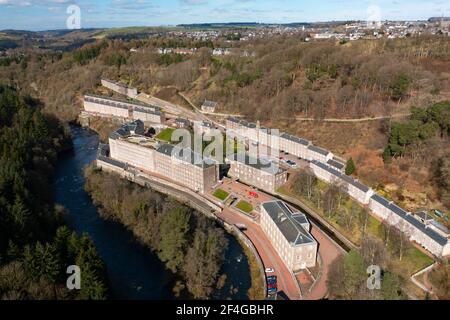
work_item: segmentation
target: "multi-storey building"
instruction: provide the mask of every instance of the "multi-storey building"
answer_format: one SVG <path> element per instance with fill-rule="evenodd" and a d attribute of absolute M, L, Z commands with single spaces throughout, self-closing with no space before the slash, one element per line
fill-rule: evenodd
<path fill-rule="evenodd" d="M 205 100 L 201 107 L 202 111 L 210 113 L 214 113 L 215 112 L 218 105 L 218 103 L 216 102 Z"/>
<path fill-rule="evenodd" d="M 237 154 L 234 154 L 227 157 L 227 160 L 230 164 L 230 168 L 228 175 L 245 183 L 254 186 L 258 189 L 272 193 L 275 193 L 277 189 L 284 185 L 287 181 L 287 171 L 281 168 L 275 163 L 267 161 L 267 163 L 261 163 L 262 159 L 253 158 L 247 155 L 243 157 Z"/>
<path fill-rule="evenodd" d="M 84 100 L 84 107 L 85 111 L 102 115 L 115 116 L 119 117 L 128 118 L 130 114 L 129 113 L 130 104 L 120 101 L 114 99 L 108 98 L 92 95 L 85 95 Z"/>
<path fill-rule="evenodd" d="M 330 160 L 332 160 L 334 156 L 331 152 L 327 150 L 313 145 L 309 145 L 308 148 L 308 156 L 307 160 L 312 161 L 314 160 L 326 163 Z"/>
<path fill-rule="evenodd" d="M 314 160 L 310 162 L 309 166 L 315 176 L 324 181 L 328 183 L 337 184 L 343 189 L 353 198 L 359 202 L 366 205 L 369 204 L 369 201 L 373 194 L 373 190 L 348 176 L 338 171 L 332 167 L 326 164 L 319 161 Z"/>
<path fill-rule="evenodd" d="M 151 108 L 140 106 L 134 106 L 132 111 L 133 119 L 136 120 L 140 120 L 147 124 L 164 124 L 165 122 L 165 115 L 156 107 L 151 107 Z"/>
<path fill-rule="evenodd" d="M 218 169 L 217 165 L 213 164 L 209 164 L 204 160 L 203 160 L 201 155 L 196 153 L 190 149 L 184 149 L 177 151 L 175 146 L 167 144 L 161 144 L 156 148 L 155 161 L 155 172 L 159 174 L 199 192 L 203 193 L 208 191 L 217 183 Z"/>
<path fill-rule="evenodd" d="M 229 117 L 226 121 L 226 128 L 234 133 L 239 136 L 251 140 L 249 141 L 258 142 L 259 140 L 259 129 L 257 124 L 248 122 L 244 120 L 233 117 Z"/>
<path fill-rule="evenodd" d="M 442 234 L 435 229 L 432 224 L 420 221 L 413 215 L 378 194 L 374 194 L 371 198 L 369 204 L 369 208 L 376 217 L 387 224 L 396 228 L 405 234 L 412 241 L 417 243 L 436 256 L 441 258 L 450 255 L 450 242 L 447 235 Z"/>
<path fill-rule="evenodd" d="M 305 139 L 301 138 L 286 133 L 282 133 L 280 137 L 280 150 L 288 153 L 303 159 L 310 159 L 309 153 L 310 155 L 309 148 L 308 148 L 311 144 L 311 142 Z"/>
<path fill-rule="evenodd" d="M 296 211 L 295 212 L 282 201 L 278 200 L 276 201 L 268 202 L 261 204 L 261 215 L 260 220 L 261 228 L 267 236 L 277 252 L 288 268 L 292 271 L 296 271 L 316 266 L 317 251 L 318 247 L 316 241 L 310 233 L 310 223 L 304 214 Z"/>
<path fill-rule="evenodd" d="M 132 102 L 108 97 L 93 95 L 85 95 L 84 100 L 84 107 L 85 111 L 101 115 L 114 116 L 125 118 L 130 118 L 134 120 L 140 120 L 147 124 L 164 124 L 165 120 L 165 115 L 162 113 L 160 108 L 155 106 L 145 104 L 138 101 L 134 101 Z"/>
<path fill-rule="evenodd" d="M 110 135 L 109 142 L 110 158 L 114 160 L 147 172 L 157 174 L 202 193 L 204 193 L 217 183 L 218 167 L 216 164 L 212 164 L 202 159 L 202 156 L 194 152 L 190 148 L 180 149 L 173 145 L 160 143 L 143 135 L 144 131 L 144 126 L 142 121 L 138 120 L 125 125 Z"/>
<path fill-rule="evenodd" d="M 135 88 L 129 87 L 124 84 L 116 82 L 111 80 L 105 79 L 101 79 L 101 82 L 102 86 L 119 93 L 127 96 L 131 98 L 135 98 L 138 94 L 137 89 Z"/>
<path fill-rule="evenodd" d="M 195 134 L 199 135 L 208 134 L 213 130 L 215 129 L 215 127 L 213 123 L 206 121 L 198 121 L 194 123 L 194 128 Z"/>

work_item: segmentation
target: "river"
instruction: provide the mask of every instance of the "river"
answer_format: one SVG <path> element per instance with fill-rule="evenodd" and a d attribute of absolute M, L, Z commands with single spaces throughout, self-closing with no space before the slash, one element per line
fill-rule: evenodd
<path fill-rule="evenodd" d="M 78 127 L 72 125 L 71 129 L 73 140 L 73 151 L 61 156 L 56 169 L 54 187 L 55 201 L 65 207 L 68 211 L 68 222 L 72 229 L 79 233 L 87 233 L 91 237 L 107 267 L 108 272 L 109 284 L 113 298 L 118 299 L 177 299 L 172 290 L 178 278 L 175 274 L 167 270 L 164 265 L 150 249 L 138 243 L 131 232 L 119 223 L 104 220 L 99 217 L 97 210 L 88 194 L 83 189 L 85 181 L 83 173 L 83 169 L 95 159 L 97 148 L 99 142 L 98 135 L 89 130 Z M 224 287 L 213 294 L 213 299 L 247 299 L 247 291 L 251 284 L 250 272 L 247 259 L 240 245 L 233 236 L 226 234 L 229 242 L 221 272 L 228 276 Z M 181 298 L 189 298 L 188 294 L 184 293 Z"/>

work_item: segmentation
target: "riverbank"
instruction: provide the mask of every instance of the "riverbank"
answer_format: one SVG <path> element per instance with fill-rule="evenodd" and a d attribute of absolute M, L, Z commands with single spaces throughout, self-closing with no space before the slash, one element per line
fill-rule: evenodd
<path fill-rule="evenodd" d="M 183 284 L 178 281 L 177 291 L 185 286 L 193 297 L 202 299 L 212 297 L 217 297 L 217 291 L 221 290 L 221 298 L 226 297 L 245 300 L 250 280 L 248 275 L 246 279 L 244 270 L 240 270 L 243 282 L 236 284 L 237 276 L 229 279 L 229 275 L 223 267 L 223 263 L 226 258 L 227 244 L 231 240 L 225 236 L 225 231 L 212 220 L 208 219 L 201 214 L 168 197 L 151 190 L 121 179 L 114 174 L 106 173 L 91 167 L 86 170 L 86 189 L 99 207 L 100 215 L 105 218 L 114 220 L 122 224 L 133 233 L 138 240 L 150 249 L 165 263 L 166 267 L 183 279 Z M 239 257 L 241 268 L 248 269 L 247 260 Z"/>

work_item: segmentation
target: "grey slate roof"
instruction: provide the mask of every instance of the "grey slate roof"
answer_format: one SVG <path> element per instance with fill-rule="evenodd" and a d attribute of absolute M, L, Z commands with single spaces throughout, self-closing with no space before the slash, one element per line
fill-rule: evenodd
<path fill-rule="evenodd" d="M 429 228 L 425 225 L 413 217 L 412 215 L 408 214 L 405 218 L 408 222 L 425 234 L 438 243 L 439 245 L 443 246 L 448 243 L 447 242 L 447 238 L 443 237 L 433 230 Z"/>
<path fill-rule="evenodd" d="M 372 196 L 372 199 L 382 205 L 387 208 L 389 207 L 390 203 L 388 200 L 376 193 Z"/>
<path fill-rule="evenodd" d="M 226 119 L 232 122 L 236 123 L 249 128 L 255 128 L 258 126 L 254 123 L 252 123 L 242 119 L 239 119 L 234 117 L 230 117 Z"/>
<path fill-rule="evenodd" d="M 295 136 L 291 135 L 287 133 L 282 133 L 280 137 L 294 142 L 299 143 L 305 146 L 309 146 L 311 143 L 311 142 L 305 139 Z"/>
<path fill-rule="evenodd" d="M 443 237 L 433 230 L 429 228 L 410 214 L 398 206 L 375 193 L 372 197 L 373 200 L 376 201 L 396 214 L 405 220 L 425 234 L 442 246 L 447 243 L 447 238 Z"/>
<path fill-rule="evenodd" d="M 98 156 L 97 159 L 105 162 L 120 168 L 124 169 L 126 166 L 126 164 L 120 161 L 113 159 L 109 157 L 102 156 Z"/>
<path fill-rule="evenodd" d="M 154 110 L 150 108 L 140 107 L 135 106 L 133 109 L 135 111 L 145 113 L 152 114 L 160 116 L 162 116 L 162 112 L 158 109 Z"/>
<path fill-rule="evenodd" d="M 443 232 L 448 234 L 449 233 L 449 229 L 445 226 L 435 220 L 433 220 L 429 223 L 431 224 L 435 227 Z"/>
<path fill-rule="evenodd" d="M 216 108 L 218 104 L 218 103 L 213 101 L 205 100 L 202 106 L 209 107 L 211 107 Z"/>
<path fill-rule="evenodd" d="M 358 189 L 366 193 L 371 189 L 358 181 L 344 174 L 343 174 L 332 167 L 328 166 L 328 165 L 316 160 L 311 161 L 311 164 L 312 163 L 327 171 L 338 178 L 339 178 L 352 185 Z"/>
<path fill-rule="evenodd" d="M 331 152 L 327 150 L 313 145 L 310 145 L 308 148 L 309 150 L 322 155 L 326 156 Z"/>
<path fill-rule="evenodd" d="M 268 214 L 277 226 L 286 239 L 293 245 L 299 245 L 303 244 L 314 243 L 315 241 L 309 232 L 303 228 L 302 224 L 298 220 L 302 221 L 303 217 L 306 221 L 304 214 L 298 212 L 294 214 L 291 209 L 287 207 L 283 201 L 274 201 L 272 202 L 267 202 L 262 205 Z"/>
<path fill-rule="evenodd" d="M 181 149 L 174 149 L 178 147 L 172 145 L 163 143 L 157 146 L 156 151 L 170 157 L 176 158 L 177 159 L 197 166 L 202 168 L 206 168 L 214 165 L 206 163 L 202 156 L 189 148 Z"/>
<path fill-rule="evenodd" d="M 328 164 L 333 167 L 339 170 L 342 170 L 345 166 L 344 164 L 340 162 L 333 159 L 332 159 L 327 162 L 327 164 Z"/>
<path fill-rule="evenodd" d="M 239 162 L 257 169 L 273 175 L 284 173 L 286 170 L 271 162 L 269 164 L 265 164 L 261 163 L 260 159 L 256 159 L 252 157 L 251 157 L 247 154 L 245 155 L 245 159 L 241 159 L 237 154 L 233 154 L 226 157 L 230 160 Z"/>
<path fill-rule="evenodd" d="M 128 101 L 130 100 L 119 99 L 107 96 L 103 96 L 91 94 L 86 94 L 84 98 L 87 101 L 105 105 L 128 109 L 128 105 L 138 106 L 155 110 L 155 111 L 159 111 L 162 109 L 159 107 L 155 106 L 143 103 L 143 102 L 136 100 Z"/>
<path fill-rule="evenodd" d="M 120 138 L 123 137 L 130 136 L 132 132 L 133 132 L 138 135 L 142 135 L 145 133 L 144 124 L 141 120 L 135 120 L 135 121 L 125 124 L 120 128 L 114 132 L 110 134 L 110 138 L 115 140 Z"/>
<path fill-rule="evenodd" d="M 190 126 L 191 124 L 191 123 L 188 119 L 182 118 L 177 118 L 175 121 L 176 123 L 183 124 L 186 126 Z"/>

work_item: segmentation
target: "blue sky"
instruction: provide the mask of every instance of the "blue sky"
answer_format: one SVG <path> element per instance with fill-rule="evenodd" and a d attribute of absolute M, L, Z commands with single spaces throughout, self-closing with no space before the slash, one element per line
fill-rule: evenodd
<path fill-rule="evenodd" d="M 381 19 L 402 20 L 410 20 L 427 19 L 432 16 L 450 16 L 450 0 L 444 0 L 368 0 L 266 0 L 99 0 L 95 1 L 79 0 L 0 0 L 0 29 L 17 29 L 34 30 L 65 29 L 68 15 L 66 11 L 69 4 L 77 4 L 81 10 L 81 24 L 82 28 L 99 27 L 145 26 L 173 25 L 184 23 L 217 22 L 266 22 L 273 23 L 302 22 L 357 19 L 365 20 L 369 17 L 368 8 L 374 5 L 380 7 Z"/>

